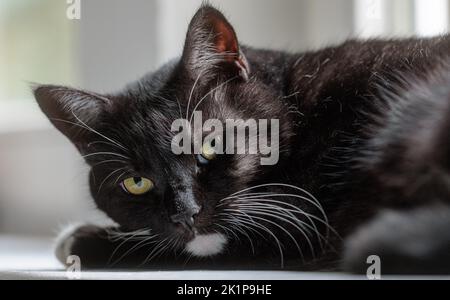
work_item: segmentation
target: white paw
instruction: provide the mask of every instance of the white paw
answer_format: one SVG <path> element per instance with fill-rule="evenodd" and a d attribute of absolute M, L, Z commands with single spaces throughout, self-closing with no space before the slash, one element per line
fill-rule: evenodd
<path fill-rule="evenodd" d="M 67 258 L 71 255 L 72 247 L 76 239 L 74 233 L 81 227 L 85 225 L 80 223 L 78 224 L 74 224 L 66 226 L 58 235 L 55 240 L 55 244 L 54 248 L 55 254 L 57 258 L 63 265 L 67 266 Z"/>

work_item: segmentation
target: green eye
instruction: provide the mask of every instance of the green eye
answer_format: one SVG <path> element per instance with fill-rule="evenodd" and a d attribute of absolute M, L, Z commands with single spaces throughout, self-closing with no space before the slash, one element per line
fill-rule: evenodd
<path fill-rule="evenodd" d="M 126 179 L 121 182 L 121 187 L 127 192 L 134 195 L 142 195 L 150 191 L 154 188 L 154 183 L 149 179 L 142 177 L 131 177 Z"/>
<path fill-rule="evenodd" d="M 206 142 L 202 145 L 201 152 L 201 156 L 205 159 L 209 161 L 210 161 L 216 158 L 217 154 L 215 148 L 214 149 L 215 144 L 215 142 L 214 140 L 210 140 L 212 141 Z"/>

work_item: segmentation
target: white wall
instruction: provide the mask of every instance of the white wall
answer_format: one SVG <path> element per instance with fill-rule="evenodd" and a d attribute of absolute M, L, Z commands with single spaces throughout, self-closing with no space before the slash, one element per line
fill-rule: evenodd
<path fill-rule="evenodd" d="M 0 135 L 0 161 L 1 165 L 0 172 L 0 227 L 2 232 L 29 233 L 35 234 L 46 233 L 57 227 L 59 223 L 80 217 L 88 210 L 90 202 L 82 199 L 88 199 L 86 180 L 86 169 L 77 157 L 75 149 L 65 141 L 64 137 L 54 130 L 39 130 L 26 132 L 15 132 Z"/>
<path fill-rule="evenodd" d="M 415 7 L 414 16 L 415 26 L 415 30 L 418 35 L 423 36 L 432 36 L 438 33 L 442 34 L 448 30 L 450 22 L 449 13 L 448 13 L 450 8 L 449 1 L 445 0 L 414 0 Z"/>
<path fill-rule="evenodd" d="M 201 0 L 134 0 L 130 1 L 114 0 L 92 0 L 83 2 L 82 19 L 77 26 L 79 34 L 80 83 L 83 87 L 100 91 L 113 91 L 174 57 L 180 55 L 189 21 L 202 2 Z M 229 0 L 225 1 L 212 0 L 211 3 L 222 10 L 234 26 L 241 42 L 251 46 L 293 51 L 315 48 L 325 45 L 337 43 L 349 37 L 353 31 L 353 0 L 283 0 L 279 1 L 267 0 Z"/>
<path fill-rule="evenodd" d="M 80 84 L 85 88 L 99 91 L 113 91 L 119 89 L 126 83 L 136 79 L 157 66 L 156 57 L 159 49 L 156 34 L 158 28 L 157 23 L 158 7 L 156 1 L 140 0 L 125 1 L 121 0 L 90 0 L 82 2 L 82 15 L 81 20 L 77 21 L 78 41 L 77 51 L 79 64 L 79 72 Z"/>
<path fill-rule="evenodd" d="M 448 4 L 449 0 L 431 0 L 441 5 L 427 5 L 429 0 L 274 0 L 210 0 L 211 3 L 223 11 L 235 28 L 241 42 L 256 47 L 293 51 L 312 49 L 338 43 L 350 37 L 364 38 L 378 36 L 392 37 L 409 36 L 427 29 L 432 32 L 443 25 L 434 23 L 447 17 L 449 9 Z M 174 57 L 180 55 L 189 21 L 203 0 L 91 0 L 84 1 L 82 19 L 77 26 L 79 36 L 78 51 L 80 83 L 83 87 L 100 91 L 114 91 Z M 414 10 L 415 5 L 420 8 Z"/>
<path fill-rule="evenodd" d="M 241 42 L 252 46 L 282 50 L 297 51 L 313 48 L 341 41 L 349 37 L 353 29 L 352 11 L 353 4 L 352 0 L 283 0 L 279 1 L 267 0 L 234 0 L 220 1 L 209 1 L 223 11 L 234 27 Z M 159 30 L 158 40 L 160 49 L 158 59 L 160 61 L 166 61 L 174 56 L 179 55 L 183 44 L 186 31 L 186 26 L 202 1 L 198 0 L 179 1 L 175 0 L 158 0 L 160 11 L 158 18 Z"/>

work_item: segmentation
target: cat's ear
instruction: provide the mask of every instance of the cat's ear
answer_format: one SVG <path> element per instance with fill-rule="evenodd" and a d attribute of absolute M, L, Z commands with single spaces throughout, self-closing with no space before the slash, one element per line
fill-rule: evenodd
<path fill-rule="evenodd" d="M 62 86 L 48 85 L 40 85 L 33 87 L 34 95 L 41 109 L 55 127 L 65 135 L 79 148 L 86 143 L 86 133 L 95 128 L 103 112 L 108 111 L 111 106 L 111 101 L 106 97 L 93 93 Z"/>
<path fill-rule="evenodd" d="M 236 34 L 233 28 L 220 11 L 208 5 L 203 5 L 194 16 L 190 23 L 186 38 L 182 59 L 183 63 L 187 70 L 195 80 L 197 77 L 208 78 L 221 75 L 231 77 L 238 76 L 243 80 L 248 80 L 249 72 L 249 66 L 245 57 L 240 48 Z"/>

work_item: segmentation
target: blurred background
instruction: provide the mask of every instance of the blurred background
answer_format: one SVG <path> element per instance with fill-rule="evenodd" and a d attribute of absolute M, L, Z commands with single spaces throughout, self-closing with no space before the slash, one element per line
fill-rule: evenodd
<path fill-rule="evenodd" d="M 76 0 L 0 0 L 0 234 L 50 235 L 62 224 L 78 220 L 102 220 L 102 215 L 96 212 L 89 195 L 87 180 L 87 168 L 72 145 L 50 125 L 40 112 L 31 97 L 29 82 L 64 84 L 100 92 L 114 91 L 181 53 L 188 22 L 200 4 L 199 0 L 79 0 L 81 9 L 80 20 L 67 18 L 67 10 Z M 227 0 L 227 1 L 210 1 L 222 10 L 234 26 L 241 42 L 253 46 L 298 51 L 313 49 L 338 43 L 350 37 L 377 37 L 430 36 L 447 32 L 450 27 L 450 0 Z"/>

